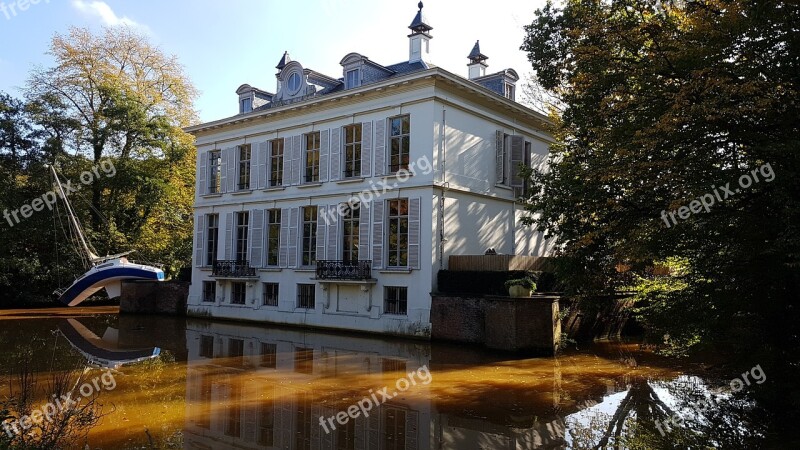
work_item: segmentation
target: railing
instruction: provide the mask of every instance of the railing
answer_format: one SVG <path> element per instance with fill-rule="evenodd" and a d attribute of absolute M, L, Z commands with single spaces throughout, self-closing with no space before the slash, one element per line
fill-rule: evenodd
<path fill-rule="evenodd" d="M 372 261 L 367 260 L 363 261 L 354 261 L 329 260 L 325 261 L 317 261 L 316 266 L 316 278 L 320 280 L 367 280 L 372 278 L 371 271 Z"/>
<path fill-rule="evenodd" d="M 249 278 L 256 277 L 256 269 L 249 266 L 249 261 L 226 261 L 215 261 L 213 267 L 212 276 L 218 277 L 237 278 Z"/>

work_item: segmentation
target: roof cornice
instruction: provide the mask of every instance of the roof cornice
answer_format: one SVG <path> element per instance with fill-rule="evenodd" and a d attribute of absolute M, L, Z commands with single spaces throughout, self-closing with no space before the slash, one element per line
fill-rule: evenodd
<path fill-rule="evenodd" d="M 383 92 L 389 87 L 408 84 L 412 82 L 438 78 L 474 94 L 516 114 L 522 114 L 545 125 L 551 124 L 550 118 L 532 109 L 504 97 L 485 87 L 438 67 L 434 67 L 423 71 L 414 72 L 356 88 L 288 104 L 277 107 L 257 110 L 251 112 L 184 128 L 187 133 L 195 134 L 248 122 L 274 115 L 296 110 L 300 107 L 306 109 L 333 101 L 362 96 L 376 92 Z"/>

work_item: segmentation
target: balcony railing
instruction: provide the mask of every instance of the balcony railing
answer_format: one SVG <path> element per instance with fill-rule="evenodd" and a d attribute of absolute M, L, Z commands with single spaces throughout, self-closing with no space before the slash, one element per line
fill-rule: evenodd
<path fill-rule="evenodd" d="M 372 278 L 371 271 L 372 261 L 366 260 L 360 261 L 325 260 L 316 262 L 316 278 L 320 280 L 368 280 Z"/>
<path fill-rule="evenodd" d="M 219 261 L 215 261 L 212 272 L 212 276 L 216 277 L 231 278 L 252 278 L 256 277 L 256 269 L 249 266 L 249 261 L 230 261 L 223 260 Z"/>

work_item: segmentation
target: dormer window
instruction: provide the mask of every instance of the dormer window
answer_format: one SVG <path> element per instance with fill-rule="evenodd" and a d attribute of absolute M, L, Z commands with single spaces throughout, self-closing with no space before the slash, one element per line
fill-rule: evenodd
<path fill-rule="evenodd" d="M 359 69 L 353 69 L 355 70 L 350 70 L 346 72 L 345 83 L 345 89 L 351 89 L 360 86 L 360 76 L 359 78 L 360 73 Z"/>
<path fill-rule="evenodd" d="M 299 90 L 301 86 L 301 77 L 297 72 L 290 74 L 288 81 L 288 87 L 289 91 L 292 95 L 296 94 Z"/>
<path fill-rule="evenodd" d="M 505 97 L 511 100 L 515 100 L 515 86 L 509 83 L 505 83 Z"/>
<path fill-rule="evenodd" d="M 253 110 L 252 105 L 252 98 L 244 98 L 240 100 L 240 113 L 248 113 L 252 111 Z"/>

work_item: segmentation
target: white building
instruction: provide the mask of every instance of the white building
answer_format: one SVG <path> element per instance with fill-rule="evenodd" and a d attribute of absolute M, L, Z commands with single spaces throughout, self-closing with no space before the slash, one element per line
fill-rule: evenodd
<path fill-rule="evenodd" d="M 342 77 L 331 77 L 306 68 L 285 53 L 278 66 L 276 94 L 244 85 L 237 90 L 240 115 L 192 127 L 198 150 L 193 278 L 187 312 L 194 315 L 425 337 L 430 335 L 431 292 L 436 291 L 438 270 L 446 268 L 449 255 L 483 254 L 490 247 L 499 253 L 547 256 L 552 244 L 521 222 L 522 208 L 514 201 L 526 187 L 517 170 L 519 164 L 543 165 L 552 139 L 545 131 L 547 118 L 515 101 L 518 75 L 510 69 L 486 75 L 487 59 L 476 43 L 469 57 L 468 79 L 434 66 L 429 60 L 432 36 L 421 7 L 410 28 L 408 60 L 386 67 L 354 52 L 342 58 Z"/>

